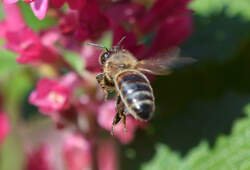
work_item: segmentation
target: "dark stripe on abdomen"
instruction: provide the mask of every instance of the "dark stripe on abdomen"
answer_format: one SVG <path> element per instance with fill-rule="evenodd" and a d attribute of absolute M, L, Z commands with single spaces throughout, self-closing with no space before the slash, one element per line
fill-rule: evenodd
<path fill-rule="evenodd" d="M 128 106 L 137 116 L 138 117 L 143 120 L 147 120 L 151 118 L 152 113 L 154 110 L 154 98 L 152 90 L 148 81 L 144 76 L 136 72 L 132 71 L 122 72 L 117 78 L 117 82 L 120 90 L 120 92 L 123 97 L 124 102 L 126 102 Z"/>
<path fill-rule="evenodd" d="M 122 87 L 121 86 L 121 91 L 124 97 L 126 97 L 126 98 L 133 93 L 139 91 L 146 91 L 151 92 L 151 90 L 148 84 L 147 83 L 143 83 L 134 82 L 130 83 L 124 83 Z"/>
<path fill-rule="evenodd" d="M 153 101 L 153 96 L 151 92 L 147 91 L 138 91 L 136 92 L 135 92 L 131 94 L 126 96 L 126 100 L 128 104 L 132 104 L 136 102 L 139 102 L 145 100 L 149 100 Z"/>
<path fill-rule="evenodd" d="M 117 80 L 119 88 L 121 88 L 121 86 L 125 83 L 141 82 L 147 83 L 147 79 L 146 81 L 145 78 L 139 74 L 135 72 L 131 71 L 127 71 L 122 73 L 118 76 Z"/>

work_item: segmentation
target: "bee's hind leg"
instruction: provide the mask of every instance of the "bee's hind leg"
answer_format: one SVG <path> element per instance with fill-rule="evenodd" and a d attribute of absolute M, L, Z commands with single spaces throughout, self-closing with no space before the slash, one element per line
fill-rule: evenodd
<path fill-rule="evenodd" d="M 123 102 L 122 101 L 120 96 L 119 95 L 116 103 L 116 106 L 117 112 L 113 120 L 111 132 L 111 136 L 112 135 L 114 134 L 114 126 L 118 124 L 120 121 L 121 119 L 124 125 L 124 129 L 125 133 L 127 131 L 126 128 L 126 115 L 124 114 L 125 112 L 125 106 Z"/>

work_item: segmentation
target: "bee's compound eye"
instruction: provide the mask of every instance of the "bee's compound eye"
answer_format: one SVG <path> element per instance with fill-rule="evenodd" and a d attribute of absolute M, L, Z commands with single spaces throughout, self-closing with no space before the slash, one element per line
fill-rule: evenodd
<path fill-rule="evenodd" d="M 100 59 L 100 63 L 103 64 L 107 61 L 106 60 L 110 57 L 110 52 L 106 52 L 104 53 L 103 53 Z"/>

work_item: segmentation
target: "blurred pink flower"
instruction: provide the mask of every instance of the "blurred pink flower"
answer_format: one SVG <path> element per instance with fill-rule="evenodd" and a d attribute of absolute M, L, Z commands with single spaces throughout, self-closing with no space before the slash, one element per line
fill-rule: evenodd
<path fill-rule="evenodd" d="M 45 18 L 48 8 L 48 0 L 34 0 L 34 1 L 30 3 L 30 5 L 36 17 L 41 20 Z"/>
<path fill-rule="evenodd" d="M 118 170 L 119 159 L 116 147 L 115 148 L 115 143 L 111 140 L 108 140 L 100 142 L 98 148 L 97 152 L 98 168 L 100 170 Z"/>
<path fill-rule="evenodd" d="M 102 33 L 108 29 L 109 27 L 109 21 L 107 17 L 99 10 L 99 8 L 97 0 L 88 0 L 86 4 L 79 12 L 79 16 L 78 27 L 75 33 L 75 38 L 83 41 L 87 39 L 96 39 L 100 37 Z"/>
<path fill-rule="evenodd" d="M 91 169 L 92 160 L 91 157 L 92 157 L 91 152 L 91 146 L 90 144 L 82 135 L 78 134 L 73 134 L 75 135 L 71 135 L 66 138 L 63 147 L 63 155 L 67 169 L 68 170 L 84 170 Z"/>
<path fill-rule="evenodd" d="M 83 57 L 86 65 L 86 69 L 93 72 L 100 72 L 101 70 L 99 64 L 99 55 L 101 54 L 101 50 L 95 47 L 94 47 L 86 44 L 82 47 L 81 54 Z"/>
<path fill-rule="evenodd" d="M 115 106 L 115 102 L 113 101 L 107 101 L 99 107 L 99 110 L 97 120 L 100 126 L 107 130 L 107 131 L 111 131 L 112 124 L 113 118 L 114 118 L 116 113 Z M 132 141 L 134 137 L 134 133 L 138 125 L 136 120 L 131 116 L 127 116 L 126 120 L 127 132 L 124 132 L 124 127 L 122 122 L 121 122 L 117 125 L 114 128 L 114 136 L 116 136 L 122 143 L 127 144 Z"/>
<path fill-rule="evenodd" d="M 69 11 L 69 12 L 64 15 L 64 16 L 60 18 L 59 26 L 60 30 L 63 35 L 69 35 L 73 34 L 77 27 L 78 23 L 78 14 L 77 12 Z"/>
<path fill-rule="evenodd" d="M 21 55 L 16 59 L 19 63 L 23 64 L 27 64 L 43 62 L 51 63 L 55 61 L 59 58 L 59 56 L 53 48 L 45 46 L 42 44 L 39 38 L 31 29 L 27 27 L 23 27 L 23 28 L 15 32 L 11 32 L 7 31 L 6 33 L 6 37 L 7 41 L 6 47 L 16 52 Z"/>
<path fill-rule="evenodd" d="M 25 26 L 23 19 L 21 15 L 21 12 L 17 5 L 13 4 L 3 4 L 3 7 L 5 16 L 4 20 L 1 20 L 0 23 L 0 28 L 1 26 L 0 33 L 0 38 L 6 38 L 7 31 L 8 32 L 13 32 L 17 31 L 21 29 Z"/>
<path fill-rule="evenodd" d="M 27 166 L 26 170 L 54 170 L 54 168 L 52 167 L 52 163 L 53 164 L 51 160 L 52 160 L 52 157 L 51 148 L 47 145 L 44 144 L 39 147 L 40 148 L 32 149 L 28 154 Z"/>
<path fill-rule="evenodd" d="M 58 8 L 60 7 L 67 1 L 67 4 L 68 2 L 70 8 L 73 9 L 80 9 L 86 4 L 86 0 L 55 0 L 51 0 L 51 3 L 53 7 L 57 7 Z"/>
<path fill-rule="evenodd" d="M 7 41 L 5 47 L 13 51 L 18 53 L 20 55 L 17 59 L 17 63 L 18 62 L 22 64 L 34 63 L 43 62 L 49 62 L 49 63 L 53 62 L 57 60 L 59 56 L 56 52 L 52 47 L 52 44 L 49 45 L 51 46 L 47 46 L 42 43 L 40 39 L 31 29 L 26 26 L 21 15 L 21 13 L 17 5 L 13 4 L 9 5 L 10 4 L 4 4 L 5 18 L 3 22 L 2 20 L 1 27 L 1 37 L 6 39 Z"/>
<path fill-rule="evenodd" d="M 3 4 L 3 7 L 5 16 L 4 21 L 6 22 L 5 29 L 6 27 L 6 31 L 13 32 L 18 31 L 24 27 L 25 27 L 25 24 L 23 19 L 22 16 L 21 12 L 19 8 L 16 4 Z M 3 29 L 2 26 L 1 29 Z"/>
<path fill-rule="evenodd" d="M 149 11 L 139 20 L 138 20 L 137 24 L 142 32 L 147 32 L 154 29 L 155 28 L 164 20 L 169 17 L 179 16 L 184 15 L 188 15 L 189 11 L 187 9 L 187 4 L 192 0 L 156 0 L 155 2 Z"/>
<path fill-rule="evenodd" d="M 145 14 L 146 10 L 144 6 L 140 4 L 128 2 L 123 2 L 125 3 L 118 3 L 113 5 L 109 8 L 106 10 L 105 14 L 110 18 L 112 23 L 115 24 L 119 23 L 120 24 L 125 24 L 123 23 L 130 24 L 135 24 L 136 21 Z"/>
<path fill-rule="evenodd" d="M 44 19 L 44 18 L 46 15 L 48 8 L 48 0 L 36 0 L 32 1 L 32 0 L 31 1 L 25 0 L 26 3 L 30 3 L 30 5 L 34 14 L 37 18 L 41 20 Z M 11 4 L 18 2 L 18 0 L 3 0 L 4 3 Z"/>
<path fill-rule="evenodd" d="M 10 127 L 9 120 L 6 114 L 2 112 L 0 112 L 0 145 L 1 145 L 6 137 L 10 130 Z"/>
<path fill-rule="evenodd" d="M 77 74 L 78 73 L 72 72 L 70 72 L 64 75 L 60 78 L 60 82 L 66 87 L 70 88 L 71 89 L 75 88 L 79 83 L 79 78 Z"/>
<path fill-rule="evenodd" d="M 72 93 L 72 89 L 61 82 L 57 80 L 45 78 L 43 78 L 37 83 L 37 87 L 31 94 L 29 98 L 29 102 L 34 105 L 38 107 L 39 107 L 39 111 L 44 114 L 47 114 L 51 115 L 52 113 L 64 110 L 70 107 L 70 97 Z"/>
<path fill-rule="evenodd" d="M 18 0 L 3 0 L 4 3 L 10 4 L 18 2 Z"/>
<path fill-rule="evenodd" d="M 180 44 L 185 40 L 186 40 L 191 33 L 192 31 L 192 21 L 191 16 L 180 16 L 178 17 L 168 18 L 161 23 L 158 28 L 155 36 L 151 43 L 151 45 L 149 49 L 146 54 L 146 58 L 149 57 L 156 55 L 156 54 L 168 49 L 172 47 L 178 46 Z"/>

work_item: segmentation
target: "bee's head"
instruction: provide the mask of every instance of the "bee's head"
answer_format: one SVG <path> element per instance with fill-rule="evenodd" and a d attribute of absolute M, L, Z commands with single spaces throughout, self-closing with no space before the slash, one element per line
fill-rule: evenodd
<path fill-rule="evenodd" d="M 105 65 L 103 64 L 107 61 L 108 57 L 109 59 L 112 53 L 111 51 L 107 50 L 103 53 L 102 54 L 99 58 L 99 62 L 101 65 Z"/>
<path fill-rule="evenodd" d="M 104 53 L 103 52 L 99 58 L 99 62 L 101 65 L 105 65 L 104 64 L 107 60 L 107 59 L 111 57 L 112 54 L 120 50 L 120 45 L 126 37 L 124 37 L 126 36 L 122 37 L 120 41 L 114 46 L 110 49 L 109 49 L 104 46 L 99 44 L 89 43 L 87 44 L 89 45 L 104 49 L 107 50 Z"/>

